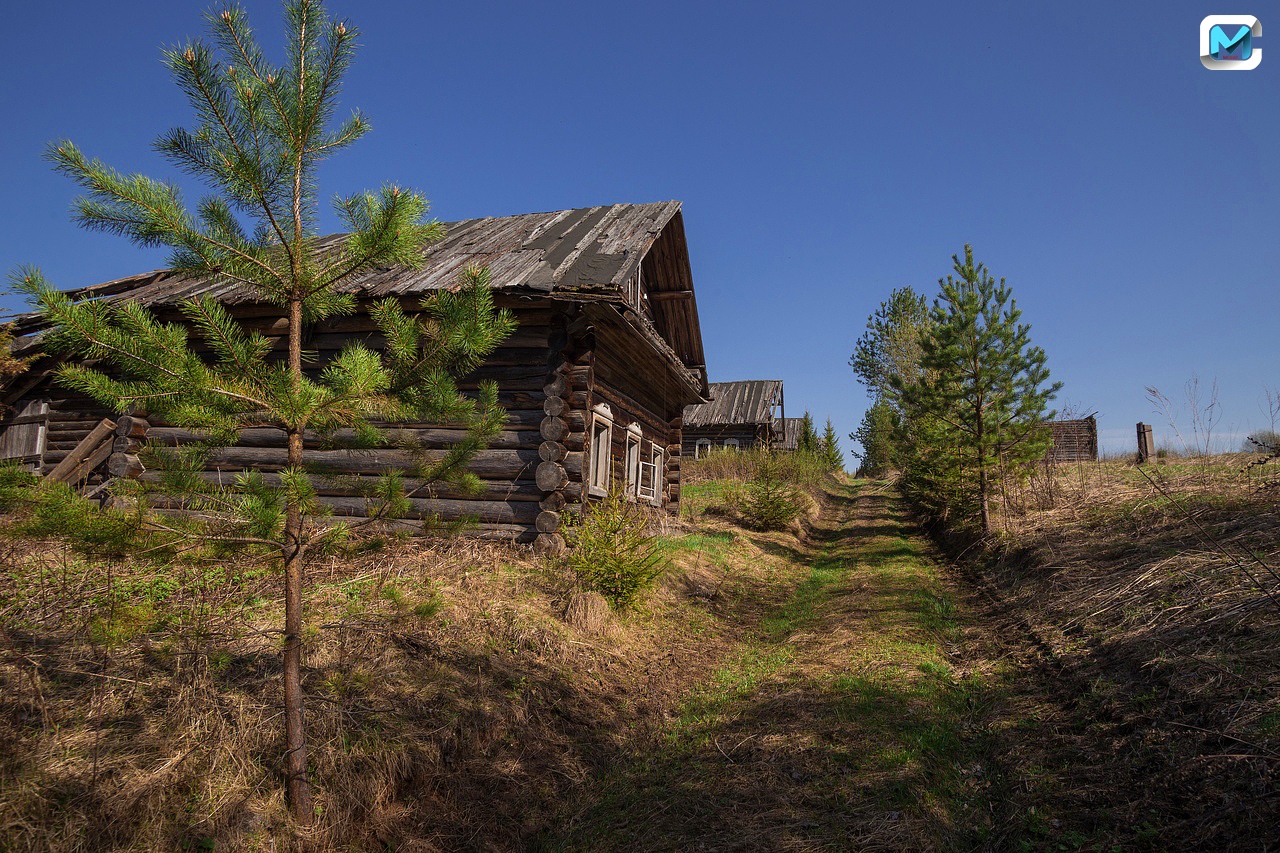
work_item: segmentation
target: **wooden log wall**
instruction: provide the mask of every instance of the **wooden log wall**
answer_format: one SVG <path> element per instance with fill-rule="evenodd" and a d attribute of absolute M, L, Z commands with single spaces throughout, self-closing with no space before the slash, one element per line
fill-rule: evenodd
<path fill-rule="evenodd" d="M 495 302 L 516 312 L 519 328 L 485 364 L 457 383 L 465 393 L 490 380 L 498 384 L 500 402 L 509 412 L 507 427 L 468 466 L 482 481 L 482 492 L 471 497 L 445 486 L 425 487 L 411 497 L 415 510 L 447 521 L 478 517 L 478 534 L 534 543 L 540 552 L 557 553 L 564 548 L 565 513 L 577 513 L 588 493 L 591 409 L 606 402 L 615 416 L 611 462 L 614 482 L 625 482 L 627 426 L 638 423 L 643 438 L 665 452 L 659 503 L 678 512 L 681 452 L 681 421 L 660 395 L 670 380 L 649 374 L 657 369 L 631 341 L 597 341 L 597 331 L 580 306 L 556 306 L 500 295 Z M 89 487 L 109 476 L 158 481 L 159 475 L 146 470 L 145 442 L 173 446 L 199 441 L 201 437 L 158 420 L 107 412 L 90 399 L 55 390 L 50 405 L 43 471 L 51 470 L 105 418 L 116 418 L 117 428 L 106 460 Z M 341 517 L 366 514 L 368 488 L 384 470 L 410 468 L 413 456 L 399 449 L 345 451 L 313 435 L 305 441 L 307 463 L 326 469 L 335 476 L 317 478 L 317 495 Z M 237 445 L 213 453 L 203 477 L 222 482 L 242 470 L 257 470 L 274 482 L 287 460 L 284 433 L 276 428 L 244 429 Z M 363 314 L 320 323 L 310 334 L 304 348 L 316 352 L 316 370 L 354 339 L 376 349 L 384 343 L 372 319 Z M 460 424 L 398 424 L 394 438 L 414 441 L 431 458 L 438 458 L 465 433 Z M 282 353 L 286 322 L 260 306 L 241 306 L 235 312 L 245 325 L 268 336 Z M 169 511 L 185 512 L 179 501 Z M 409 479 L 408 489 L 425 486 Z M 649 462 L 647 442 L 641 459 Z M 47 380 L 40 396 L 50 394 Z"/>
<path fill-rule="evenodd" d="M 531 543 L 538 536 L 544 491 L 537 482 L 545 409 L 549 341 L 555 312 L 512 300 L 505 306 L 514 309 L 519 323 L 517 330 L 479 369 L 457 381 L 461 391 L 475 391 L 483 381 L 497 382 L 500 402 L 508 411 L 508 424 L 467 467 L 483 484 L 479 494 L 467 495 L 447 486 L 424 484 L 410 478 L 406 482 L 414 515 L 433 515 L 444 522 L 474 518 L 471 533 Z M 315 479 L 318 496 L 337 516 L 364 517 L 368 511 L 367 490 L 385 470 L 412 469 L 416 454 L 397 449 L 359 450 L 339 449 L 348 435 L 342 430 L 328 442 L 310 434 L 304 442 L 306 463 L 326 472 Z M 257 470 L 273 483 L 287 463 L 286 435 L 276 428 L 244 429 L 237 444 L 211 454 L 204 477 L 224 482 L 241 470 Z M 364 314 L 340 318 L 316 326 L 303 346 L 319 354 L 315 364 L 322 365 L 354 339 L 376 350 L 385 344 L 372 319 Z M 412 442 L 428 460 L 436 461 L 466 433 L 462 424 L 402 424 L 391 431 L 393 440 Z M 146 440 L 169 446 L 199 441 L 197 435 L 158 421 L 146 427 Z M 111 461 L 121 471 L 136 471 L 143 481 L 160 479 L 145 470 L 134 445 L 119 442 L 119 452 Z M 250 318 L 245 324 L 275 339 L 276 349 L 282 349 L 286 322 L 274 317 Z M 570 476 L 581 479 L 582 451 L 580 437 L 575 452 L 567 451 L 556 463 Z M 569 432 L 585 429 L 580 418 L 565 410 L 560 418 L 570 447 L 575 443 Z M 580 488 L 567 486 L 560 490 L 565 501 L 580 499 Z M 177 501 L 171 511 L 183 511 Z"/>
<path fill-rule="evenodd" d="M 71 394 L 55 385 L 47 390 L 58 396 L 49 400 L 45 450 L 39 471 L 43 475 L 48 475 L 105 419 L 115 418 L 116 413 L 110 412 L 88 397 Z M 98 470 L 87 472 L 86 489 L 101 484 L 107 475 L 105 471 Z"/>
<path fill-rule="evenodd" d="M 580 351 L 581 340 L 575 341 L 570 317 L 565 313 L 555 317 L 548 330 L 543 391 L 543 419 L 539 427 L 539 463 L 536 474 L 537 485 L 542 492 L 539 504 L 540 511 L 535 521 L 535 549 L 542 554 L 557 554 L 564 550 L 566 543 L 562 531 L 565 512 L 580 504 L 585 494 L 587 454 L 586 449 L 593 368 L 590 352 Z"/>
<path fill-rule="evenodd" d="M 696 458 L 696 445 L 698 440 L 705 439 L 710 441 L 712 449 L 722 449 L 725 441 L 729 439 L 737 439 L 742 450 L 755 447 L 759 440 L 758 432 L 752 424 L 726 427 L 687 429 L 682 432 L 682 443 L 683 453 L 690 459 Z"/>

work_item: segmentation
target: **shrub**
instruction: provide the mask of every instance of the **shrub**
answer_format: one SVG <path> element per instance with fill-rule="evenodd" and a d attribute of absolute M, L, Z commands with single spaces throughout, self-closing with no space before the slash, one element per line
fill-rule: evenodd
<path fill-rule="evenodd" d="M 683 461 L 682 474 L 683 481 L 695 483 L 710 480 L 733 480 L 748 482 L 756 477 L 762 465 L 767 463 L 773 465 L 776 477 L 793 485 L 810 490 L 820 489 L 830 471 L 823 460 L 813 455 L 795 452 L 778 452 L 755 448 L 743 451 L 716 448 L 700 459 Z"/>
<path fill-rule="evenodd" d="M 624 497 L 620 490 L 614 489 L 604 498 L 588 506 L 580 520 L 566 528 L 569 549 L 563 559 L 584 588 L 601 593 L 617 609 L 628 609 L 666 568 L 666 562 L 660 551 L 657 539 L 647 533 L 647 513 L 640 506 Z"/>
<path fill-rule="evenodd" d="M 1280 433 L 1270 430 L 1263 430 L 1247 436 L 1242 443 L 1241 452 L 1267 453 L 1273 453 L 1280 448 Z"/>
<path fill-rule="evenodd" d="M 803 499 L 797 488 L 785 479 L 786 463 L 776 454 L 763 454 L 755 474 L 748 483 L 743 497 L 742 512 L 749 523 L 763 530 L 779 530 L 785 528 L 801 514 Z"/>

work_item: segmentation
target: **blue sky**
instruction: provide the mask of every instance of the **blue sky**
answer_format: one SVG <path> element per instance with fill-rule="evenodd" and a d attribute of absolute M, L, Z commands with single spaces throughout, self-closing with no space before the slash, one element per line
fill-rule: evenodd
<path fill-rule="evenodd" d="M 1260 408 L 1264 386 L 1278 386 L 1274 271 L 1280 268 L 1280 114 L 1275 105 L 1280 53 L 1251 72 L 1211 72 L 1198 59 L 1198 23 L 1207 14 L 1254 13 L 1269 27 L 1268 10 L 1181 2 L 1113 4 L 645 2 L 451 3 L 329 1 L 328 8 L 361 28 L 363 47 L 346 85 L 343 105 L 365 111 L 375 131 L 321 172 L 326 196 L 400 181 L 424 192 L 443 221 L 620 202 L 682 200 L 711 379 L 783 378 L 788 413 L 832 417 L 841 437 L 855 428 L 868 400 L 846 363 L 868 316 L 895 286 L 910 285 L 931 296 L 967 241 L 996 276 L 1006 276 L 1056 379 L 1066 382 L 1058 402 L 1097 416 L 1106 448 L 1132 449 L 1135 422 L 1154 422 L 1158 441 L 1177 442 L 1144 393 L 1153 384 L 1185 409 L 1183 385 L 1194 376 L 1220 387 L 1219 437 L 1234 447 L 1245 432 L 1271 426 Z M 46 142 L 64 136 L 121 170 L 175 177 L 149 146 L 159 132 L 190 121 L 190 111 L 160 63 L 160 48 L 202 34 L 205 3 L 146 0 L 106 3 L 9 4 L 0 93 L 9 120 L 1 138 L 0 264 L 38 264 L 59 287 L 82 286 L 161 266 L 165 255 L 74 227 L 67 214 L 75 189 L 40 158 Z M 269 51 L 281 42 L 276 2 L 244 2 Z"/>

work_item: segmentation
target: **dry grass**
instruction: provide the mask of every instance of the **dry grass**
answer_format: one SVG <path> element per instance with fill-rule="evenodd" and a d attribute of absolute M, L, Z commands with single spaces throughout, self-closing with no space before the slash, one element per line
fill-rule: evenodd
<path fill-rule="evenodd" d="M 513 849 L 542 830 L 564 793 L 610 762 L 630 739 L 662 722 L 692 683 L 705 676 L 744 628 L 730 618 L 737 597 L 770 598 L 782 564 L 730 533 L 713 547 L 733 559 L 703 558 L 700 543 L 673 538 L 676 565 L 636 614 L 577 629 L 563 619 L 574 590 L 571 577 L 523 549 L 463 540 L 424 547 L 406 542 L 359 556 L 336 557 L 311 569 L 305 660 L 307 720 L 319 816 L 315 829 L 300 833 L 290 825 L 282 796 L 278 577 L 220 565 L 176 565 L 161 571 L 146 563 L 84 561 L 55 543 L 7 540 L 0 599 L 0 849 L 18 851 L 209 849 L 245 851 Z"/>
<path fill-rule="evenodd" d="M 1025 663 L 1043 676 L 1024 685 L 1019 706 L 1010 710 L 1019 727 L 1009 740 L 1012 759 L 1024 775 L 1026 803 L 1039 803 L 1045 826 L 1085 844 L 1125 843 L 1140 849 L 1239 849 L 1251 838 L 1261 850 L 1280 843 L 1280 666 L 1276 657 L 1280 636 L 1280 495 L 1263 486 L 1258 469 L 1244 473 L 1245 455 L 1173 460 L 1140 468 L 1124 461 L 1064 466 L 1008 498 L 1002 559 L 983 575 L 1005 637 L 1028 636 L 1033 644 L 1021 650 Z"/>

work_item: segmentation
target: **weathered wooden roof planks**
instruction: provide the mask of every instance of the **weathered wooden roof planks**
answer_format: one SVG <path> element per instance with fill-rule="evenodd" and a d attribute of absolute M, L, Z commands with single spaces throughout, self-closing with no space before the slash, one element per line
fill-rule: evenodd
<path fill-rule="evenodd" d="M 783 382 L 779 380 L 752 380 L 746 381 L 709 383 L 711 402 L 686 406 L 684 413 L 684 425 L 686 429 L 719 425 L 734 425 L 767 424 L 773 421 L 773 407 L 781 402 Z"/>

